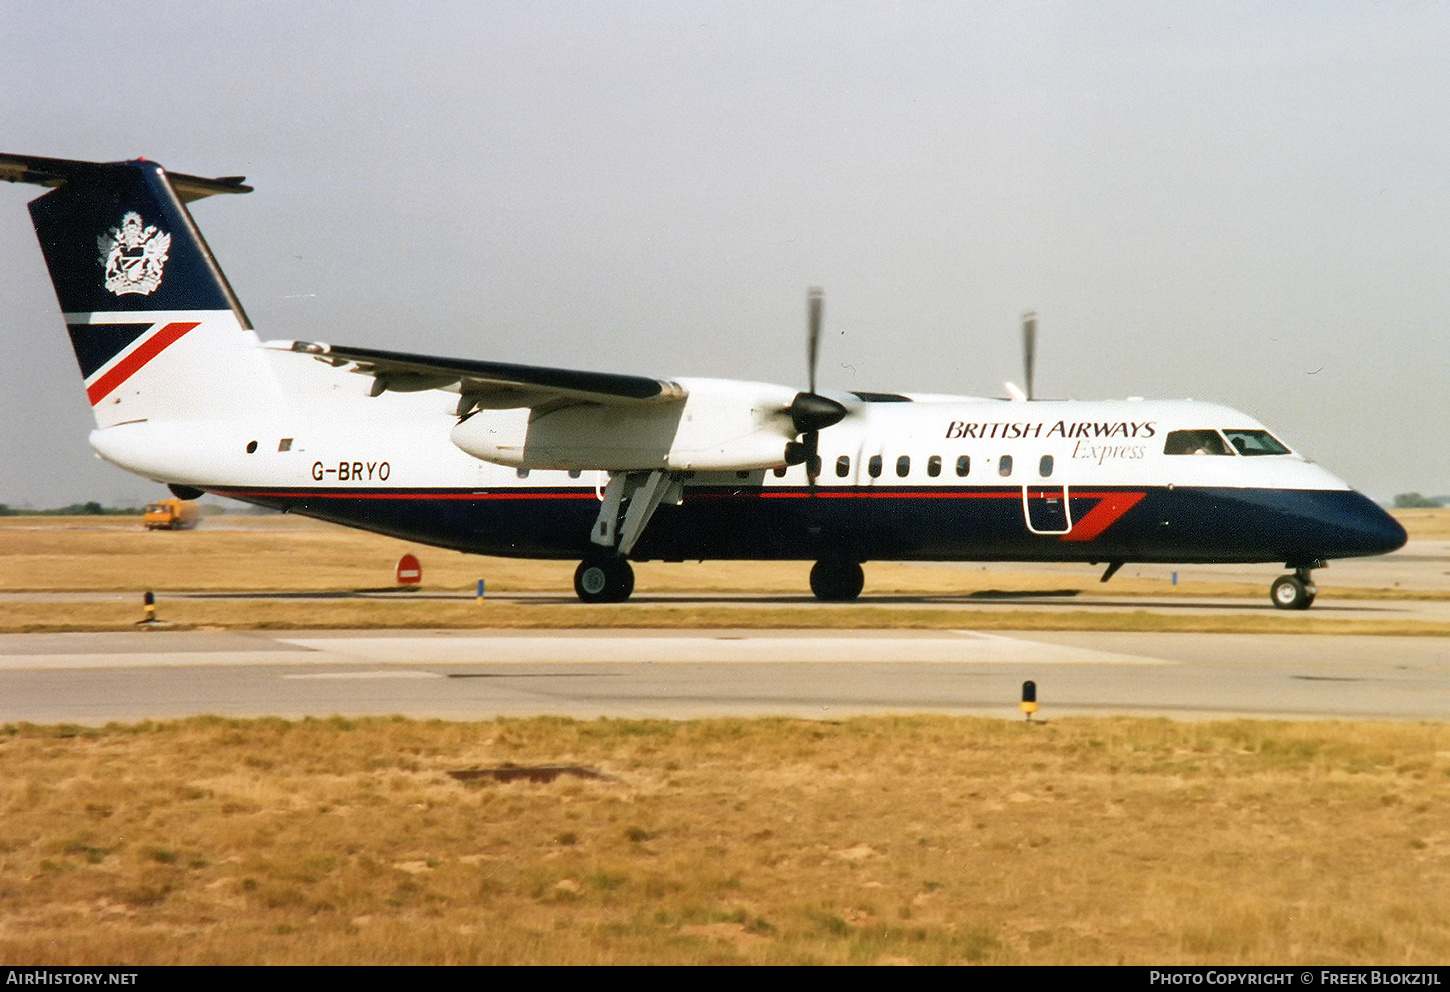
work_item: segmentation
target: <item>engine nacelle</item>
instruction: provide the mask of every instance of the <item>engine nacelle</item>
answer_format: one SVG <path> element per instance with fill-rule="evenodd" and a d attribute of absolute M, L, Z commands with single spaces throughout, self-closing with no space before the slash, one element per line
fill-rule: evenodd
<path fill-rule="evenodd" d="M 457 447 L 480 459 L 517 468 L 625 471 L 663 469 L 673 471 L 704 470 L 756 470 L 786 464 L 786 446 L 796 435 L 787 411 L 797 392 L 777 385 L 720 380 L 680 380 L 687 393 L 684 400 L 616 405 L 583 404 L 554 410 L 481 411 L 457 424 L 450 435 Z"/>

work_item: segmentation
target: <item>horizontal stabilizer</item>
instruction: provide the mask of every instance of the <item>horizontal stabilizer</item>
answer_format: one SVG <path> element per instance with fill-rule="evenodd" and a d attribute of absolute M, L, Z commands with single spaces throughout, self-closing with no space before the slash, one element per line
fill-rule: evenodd
<path fill-rule="evenodd" d="M 616 405 L 683 400 L 687 391 L 676 382 L 639 376 L 428 356 L 300 341 L 275 341 L 265 344 L 269 348 L 311 355 L 334 366 L 352 365 L 351 371 L 374 376 L 373 396 L 388 390 L 404 392 L 435 388 L 460 392 L 459 416 L 475 408 L 500 409 L 520 408 L 551 409 L 583 403 Z"/>
<path fill-rule="evenodd" d="M 0 180 L 28 183 L 54 188 L 62 186 L 72 180 L 96 179 L 115 167 L 130 163 L 101 163 L 0 153 Z M 181 200 L 188 203 L 214 194 L 251 192 L 253 188 L 244 184 L 244 176 L 236 176 L 211 179 L 167 171 L 166 175 Z"/>

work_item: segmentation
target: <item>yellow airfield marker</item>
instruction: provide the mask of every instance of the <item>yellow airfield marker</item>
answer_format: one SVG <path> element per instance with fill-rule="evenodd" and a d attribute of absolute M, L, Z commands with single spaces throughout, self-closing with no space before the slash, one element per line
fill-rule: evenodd
<path fill-rule="evenodd" d="M 144 593 L 143 600 L 143 606 L 144 616 L 143 620 L 138 621 L 138 625 L 145 624 L 153 624 L 157 623 L 155 597 L 154 592 L 149 590 Z"/>

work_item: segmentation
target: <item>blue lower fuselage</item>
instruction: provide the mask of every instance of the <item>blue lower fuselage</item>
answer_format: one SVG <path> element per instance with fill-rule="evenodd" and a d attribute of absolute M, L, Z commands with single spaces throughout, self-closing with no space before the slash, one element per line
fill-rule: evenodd
<path fill-rule="evenodd" d="M 1334 558 L 1384 554 L 1404 545 L 1405 530 L 1380 507 L 1356 491 L 1167 487 L 1094 487 L 1062 491 L 1036 487 L 897 487 L 889 488 L 689 487 L 681 504 L 660 506 L 630 557 L 636 560 L 772 559 L 780 560 L 1041 561 L 1204 563 L 1281 562 L 1295 568 Z M 508 487 L 494 490 L 302 489 L 213 489 L 220 495 L 414 541 L 472 553 L 513 557 L 575 559 L 599 550 L 588 539 L 600 506 L 593 488 L 532 488 Z"/>

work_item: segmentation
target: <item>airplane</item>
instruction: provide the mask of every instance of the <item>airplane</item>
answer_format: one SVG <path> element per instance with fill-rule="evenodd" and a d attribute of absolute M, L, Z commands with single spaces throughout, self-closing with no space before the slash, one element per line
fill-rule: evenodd
<path fill-rule="evenodd" d="M 241 176 L 206 178 L 171 172 L 146 159 L 105 163 L 0 154 L 0 178 L 50 188 L 28 205 L 96 420 L 88 440 L 101 458 L 190 498 L 208 493 L 466 553 L 577 561 L 574 590 L 582 602 L 620 602 L 634 591 L 632 560 L 811 560 L 810 589 L 822 601 L 851 601 L 861 594 L 868 561 L 1079 562 L 1105 566 L 1104 583 L 1126 563 L 1286 563 L 1269 596 L 1280 609 L 1307 609 L 1317 595 L 1311 572 L 1335 558 L 1384 554 L 1404 545 L 1405 530 L 1381 508 L 1236 409 L 1202 402 L 1041 400 L 1031 396 L 1035 317 L 1023 324 L 1027 390 L 1008 384 L 1008 399 L 816 389 L 816 367 L 823 312 L 821 292 L 808 294 L 807 388 L 736 380 L 655 377 L 450 358 L 307 341 L 261 341 L 193 220 L 188 204 L 208 196 L 251 192 Z"/>

